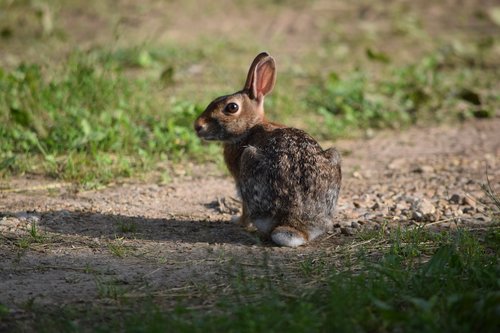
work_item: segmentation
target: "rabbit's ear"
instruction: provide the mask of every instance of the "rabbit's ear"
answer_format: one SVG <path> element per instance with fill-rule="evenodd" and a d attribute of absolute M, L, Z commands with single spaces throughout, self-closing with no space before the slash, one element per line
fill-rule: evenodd
<path fill-rule="evenodd" d="M 251 98 L 261 99 L 270 92 L 271 92 L 275 84 L 276 78 L 276 68 L 274 59 L 266 52 L 261 52 L 254 60 L 250 67 L 245 85 L 244 90 L 248 91 Z"/>

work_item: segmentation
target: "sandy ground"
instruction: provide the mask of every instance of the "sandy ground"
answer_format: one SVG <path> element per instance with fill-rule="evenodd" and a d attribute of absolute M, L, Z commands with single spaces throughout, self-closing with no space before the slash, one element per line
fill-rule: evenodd
<path fill-rule="evenodd" d="M 340 245 L 351 241 L 360 230 L 393 228 L 398 226 L 413 227 L 420 225 L 435 229 L 461 227 L 480 228 L 498 218 L 480 186 L 488 180 L 494 190 L 500 192 L 500 118 L 451 126 L 421 129 L 414 128 L 402 133 L 382 132 L 369 139 L 336 142 L 336 146 L 343 152 L 343 187 L 334 230 L 308 245 L 297 249 L 279 248 L 231 222 L 231 217 L 239 208 L 232 180 L 211 166 L 194 167 L 189 176 L 178 177 L 166 185 L 130 181 L 94 191 L 78 191 L 69 184 L 55 183 L 49 180 L 24 178 L 3 181 L 0 193 L 0 303 L 8 307 L 11 320 L 29 317 L 28 305 L 86 305 L 120 297 L 159 296 L 165 304 L 174 304 L 179 297 L 199 296 L 201 286 L 211 290 L 224 289 L 237 266 L 258 272 L 263 260 L 282 268 L 312 258 L 328 258 Z M 200 305 L 213 301 L 208 298 L 196 302 Z M 37 227 L 34 237 L 29 233 L 33 224 Z"/>

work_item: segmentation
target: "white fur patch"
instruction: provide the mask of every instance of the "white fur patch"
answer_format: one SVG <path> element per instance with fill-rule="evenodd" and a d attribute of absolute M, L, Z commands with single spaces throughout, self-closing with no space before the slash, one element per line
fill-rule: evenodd
<path fill-rule="evenodd" d="M 308 230 L 309 236 L 309 240 L 312 240 L 324 233 L 323 229 L 315 227 L 313 227 Z"/>
<path fill-rule="evenodd" d="M 275 224 L 272 218 L 261 218 L 254 220 L 253 223 L 255 226 L 260 232 L 268 234 L 270 232 L 274 225 Z"/>
<path fill-rule="evenodd" d="M 230 220 L 232 224 L 233 223 L 238 224 L 240 222 L 241 216 L 237 215 L 233 215 Z"/>
<path fill-rule="evenodd" d="M 302 245 L 306 243 L 305 239 L 303 237 L 284 231 L 283 232 L 277 231 L 278 232 L 273 232 L 271 236 L 272 240 L 277 244 L 281 246 L 293 247 L 297 247 Z"/>

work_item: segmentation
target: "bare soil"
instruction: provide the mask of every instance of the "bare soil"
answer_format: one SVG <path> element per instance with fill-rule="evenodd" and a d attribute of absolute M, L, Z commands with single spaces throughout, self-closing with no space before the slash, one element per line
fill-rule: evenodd
<path fill-rule="evenodd" d="M 11 319 L 27 319 L 29 306 L 71 305 L 75 306 L 110 302 L 118 297 L 134 298 L 149 295 L 160 297 L 163 304 L 172 305 L 180 299 L 194 299 L 197 306 L 209 305 L 214 299 L 201 297 L 201 288 L 224 291 L 239 266 L 261 275 L 264 261 L 277 267 L 295 266 L 304 260 L 333 257 L 340 244 L 350 243 L 361 230 L 383 230 L 398 227 L 414 227 L 420 225 L 435 229 L 463 227 L 481 228 L 499 219 L 480 186 L 488 181 L 495 191 L 500 191 L 500 118 L 432 128 L 415 128 L 402 132 L 382 132 L 369 139 L 339 141 L 335 144 L 343 153 L 344 182 L 334 229 L 309 245 L 296 249 L 280 248 L 231 222 L 231 218 L 239 209 L 232 180 L 212 166 L 195 166 L 186 176 L 178 177 L 168 184 L 128 182 L 93 191 L 79 191 L 69 184 L 28 177 L 3 181 L 0 193 L 0 302 L 9 308 Z M 37 229 L 29 234 L 33 223 Z"/>

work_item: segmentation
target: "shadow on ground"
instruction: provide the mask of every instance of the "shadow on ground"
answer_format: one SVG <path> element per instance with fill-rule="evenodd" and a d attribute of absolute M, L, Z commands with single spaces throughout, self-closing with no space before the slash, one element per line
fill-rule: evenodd
<path fill-rule="evenodd" d="M 11 212 L 0 212 L 0 216 L 10 216 L 23 219 L 27 221 L 35 221 L 42 231 L 95 238 L 114 239 L 118 238 L 172 242 L 245 245 L 250 246 L 259 242 L 259 238 L 241 227 L 229 221 L 219 220 L 214 221 L 204 220 L 197 220 L 187 217 L 183 217 L 171 219 L 165 218 L 149 218 L 138 216 L 129 216 L 118 214 L 112 214 L 60 210 L 39 213 Z"/>

